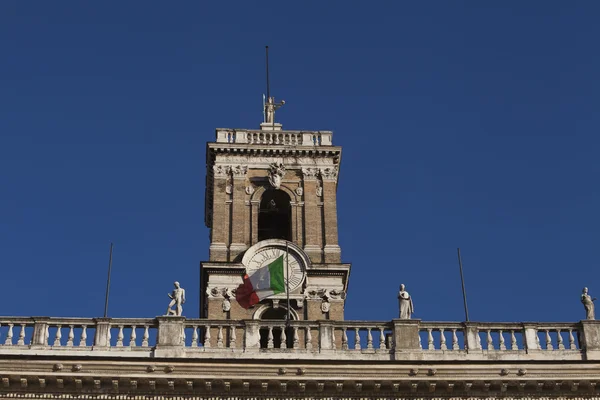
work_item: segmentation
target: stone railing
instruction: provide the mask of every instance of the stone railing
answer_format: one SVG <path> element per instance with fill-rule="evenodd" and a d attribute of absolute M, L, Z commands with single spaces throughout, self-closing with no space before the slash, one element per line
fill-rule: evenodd
<path fill-rule="evenodd" d="M 79 354 L 83 352 L 110 352 L 111 356 L 128 357 L 135 351 L 135 357 L 188 357 L 259 358 L 263 357 L 343 359 L 388 360 L 402 359 L 423 360 L 557 360 L 600 360 L 600 323 L 593 321 L 583 321 L 576 323 L 496 323 L 478 322 L 464 323 L 442 322 L 425 322 L 417 320 L 367 321 L 298 321 L 252 320 L 237 321 L 229 320 L 188 319 L 181 317 L 158 317 L 153 319 L 13 317 L 0 317 L 0 354 Z"/>
<path fill-rule="evenodd" d="M 217 129 L 216 133 L 216 143 L 223 143 L 247 144 L 264 145 L 302 146 L 332 146 L 332 131 L 273 131 L 251 130 Z"/>

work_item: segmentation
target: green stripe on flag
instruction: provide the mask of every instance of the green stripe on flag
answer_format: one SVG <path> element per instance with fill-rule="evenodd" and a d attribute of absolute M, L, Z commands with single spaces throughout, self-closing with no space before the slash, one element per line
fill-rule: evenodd
<path fill-rule="evenodd" d="M 284 267 L 284 256 L 282 255 L 270 264 L 268 265 L 270 276 L 270 286 L 274 293 L 275 294 L 285 292 Z"/>

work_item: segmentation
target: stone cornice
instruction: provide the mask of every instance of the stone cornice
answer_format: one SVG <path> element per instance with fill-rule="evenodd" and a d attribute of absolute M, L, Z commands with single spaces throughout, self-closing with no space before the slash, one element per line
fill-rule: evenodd
<path fill-rule="evenodd" d="M 32 398 L 55 395 L 96 397 L 157 395 L 214 396 L 249 398 L 269 396 L 284 399 L 286 395 L 305 396 L 324 396 L 340 398 L 407 396 L 414 398 L 442 397 L 447 398 L 481 397 L 487 398 L 551 397 L 597 396 L 597 384 L 600 380 L 600 367 L 597 363 L 565 362 L 541 363 L 514 362 L 510 363 L 459 364 L 413 362 L 397 364 L 365 363 L 359 360 L 347 361 L 342 364 L 313 361 L 263 361 L 259 363 L 240 360 L 229 362 L 217 359 L 201 361 L 189 360 L 148 360 L 127 361 L 80 359 L 74 357 L 61 359 L 12 359 L 0 358 L 0 397 L 25 397 Z"/>

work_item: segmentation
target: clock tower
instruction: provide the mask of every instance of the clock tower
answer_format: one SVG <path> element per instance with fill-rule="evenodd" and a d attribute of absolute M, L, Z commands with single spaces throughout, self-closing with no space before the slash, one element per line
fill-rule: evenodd
<path fill-rule="evenodd" d="M 216 129 L 216 141 L 207 143 L 206 162 L 205 222 L 210 231 L 209 260 L 200 264 L 201 289 L 200 316 L 213 320 L 275 319 L 314 320 L 343 320 L 350 265 L 341 262 L 341 251 L 338 243 L 337 204 L 336 196 L 342 148 L 333 145 L 331 131 L 284 130 L 274 119 L 275 101 L 270 97 L 266 104 L 265 120 L 258 129 Z M 246 310 L 236 300 L 236 289 L 243 281 L 243 274 L 251 274 L 283 256 L 284 264 L 286 291 L 268 297 Z"/>

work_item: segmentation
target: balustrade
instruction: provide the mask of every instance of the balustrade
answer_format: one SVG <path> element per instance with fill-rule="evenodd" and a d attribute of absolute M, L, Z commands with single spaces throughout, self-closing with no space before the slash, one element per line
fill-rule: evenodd
<path fill-rule="evenodd" d="M 389 351 L 392 347 L 392 328 L 391 324 L 386 324 L 366 323 L 362 321 L 349 321 L 345 322 L 336 322 L 336 329 L 339 333 L 341 339 L 339 345 L 335 346 L 341 350 L 360 350 L 368 352 L 377 351 Z"/>
<path fill-rule="evenodd" d="M 584 321 L 580 323 L 466 323 L 412 321 L 404 322 L 336 321 L 299 321 L 255 320 L 244 321 L 195 319 L 180 319 L 167 322 L 171 329 L 181 326 L 183 345 L 176 340 L 163 346 L 180 346 L 190 353 L 207 351 L 212 352 L 291 352 L 316 354 L 325 353 L 340 355 L 356 353 L 381 357 L 385 354 L 403 352 L 423 352 L 424 357 L 435 357 L 443 352 L 447 358 L 453 352 L 467 353 L 485 359 L 489 353 L 500 354 L 504 357 L 522 357 L 528 354 L 539 358 L 551 352 L 563 352 L 565 357 L 586 358 L 584 354 L 594 343 L 585 346 L 585 330 L 600 336 L 600 324 Z M 145 351 L 149 354 L 157 348 L 157 335 L 161 326 L 156 319 L 117 319 L 0 317 L 0 352 L 15 352 L 39 349 L 54 351 Z M 406 341 L 407 335 L 414 338 Z"/>
<path fill-rule="evenodd" d="M 268 145 L 299 146 L 323 146 L 332 145 L 332 132 L 325 131 L 321 132 L 301 131 L 279 131 L 257 130 L 217 130 L 217 135 L 216 139 L 217 143 L 228 143 L 232 144 L 236 143 L 243 144 Z"/>

